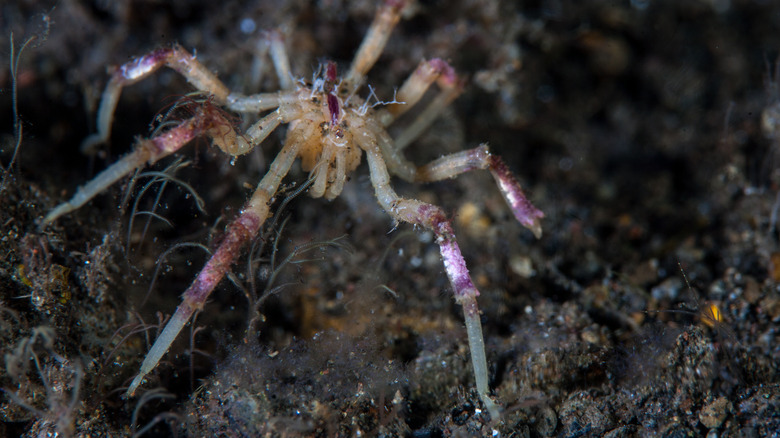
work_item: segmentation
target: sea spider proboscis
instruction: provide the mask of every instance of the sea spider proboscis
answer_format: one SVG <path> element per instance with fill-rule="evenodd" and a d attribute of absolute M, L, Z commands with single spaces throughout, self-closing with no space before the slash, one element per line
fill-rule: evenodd
<path fill-rule="evenodd" d="M 386 0 L 380 7 L 346 74 L 339 78 L 335 64 L 327 63 L 310 83 L 292 76 L 282 37 L 274 31 L 268 33 L 269 52 L 280 83 L 280 91 L 245 96 L 231 91 L 190 53 L 178 46 L 159 49 L 125 64 L 115 70 L 104 92 L 98 112 L 98 132 L 85 140 L 86 147 L 109 140 L 113 116 L 122 88 L 146 78 L 164 65 L 180 73 L 199 91 L 210 95 L 211 104 L 199 106 L 192 116 L 147 139 L 140 140 L 134 150 L 77 190 L 72 199 L 56 207 L 43 220 L 43 226 L 80 207 L 112 184 L 139 169 L 177 151 L 196 137 L 207 136 L 224 152 L 233 156 L 245 154 L 261 143 L 281 124 L 289 124 L 284 145 L 238 215 L 227 227 L 220 243 L 183 296 L 183 300 L 151 348 L 127 392 L 131 396 L 159 361 L 194 313 L 203 307 L 209 295 L 235 262 L 244 246 L 256 236 L 269 215 L 269 204 L 296 159 L 300 156 L 302 169 L 310 174 L 311 185 L 307 192 L 314 198 L 333 199 L 339 195 L 349 174 L 359 165 L 362 154 L 366 155 L 376 198 L 383 209 L 396 220 L 420 226 L 434 233 L 456 301 L 463 309 L 478 394 L 494 420 L 498 418 L 498 407 L 489 396 L 487 364 L 477 301 L 478 291 L 471 279 L 449 219 L 439 207 L 397 195 L 390 183 L 390 174 L 407 181 L 424 182 L 444 180 L 472 170 L 485 169 L 491 173 L 517 220 L 539 237 L 543 213 L 527 200 L 518 182 L 499 157 L 491 154 L 486 145 L 442 157 L 422 166 L 416 166 L 404 158 L 403 151 L 441 112 L 462 90 L 463 82 L 448 63 L 440 59 L 423 60 L 398 90 L 393 100 L 378 108 L 356 94 L 364 83 L 366 75 L 378 59 L 406 3 L 401 0 Z M 435 81 L 440 91 L 395 140 L 387 132 L 388 126 L 417 103 Z M 257 115 L 264 114 L 241 135 L 216 104 L 234 112 Z"/>

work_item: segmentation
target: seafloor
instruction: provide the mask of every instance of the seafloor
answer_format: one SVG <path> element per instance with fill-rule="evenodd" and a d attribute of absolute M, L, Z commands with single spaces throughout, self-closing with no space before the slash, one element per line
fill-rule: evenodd
<path fill-rule="evenodd" d="M 421 186 L 394 181 L 399 193 L 441 205 L 454 220 L 460 244 L 479 290 L 493 395 L 503 408 L 500 420 L 491 422 L 475 393 L 461 311 L 454 301 L 431 233 L 392 222 L 376 203 L 366 167 L 358 168 L 340 197 L 332 201 L 290 196 L 307 178 L 299 169 L 291 172 L 273 208 L 274 217 L 201 313 L 133 399 L 122 396 L 164 318 L 175 310 L 179 297 L 272 159 L 285 133 L 281 129 L 252 154 L 232 160 L 199 139 L 177 156 L 113 187 L 79 210 L 41 230 L 37 223 L 51 208 L 157 128 L 172 104 L 193 89 L 169 69 L 123 91 L 109 145 L 88 156 L 79 151 L 81 140 L 94 131 L 96 108 L 110 68 L 156 48 L 179 42 L 234 89 L 248 93 L 278 89 L 272 69 L 254 55 L 263 30 L 280 28 L 296 74 L 307 79 L 328 58 L 345 70 L 377 8 L 371 1 L 17 1 L 0 5 L 0 134 L 0 344 L 5 358 L 0 370 L 0 436 L 559 436 L 760 437 L 780 434 L 780 224 L 780 2 L 769 0 L 477 1 L 422 1 L 412 6 L 368 78 L 380 99 L 387 100 L 422 58 L 443 57 L 467 80 L 464 93 L 406 153 L 418 163 L 486 142 L 504 157 L 544 216 L 541 240 L 515 222 L 488 173 L 474 172 L 449 181 Z"/>

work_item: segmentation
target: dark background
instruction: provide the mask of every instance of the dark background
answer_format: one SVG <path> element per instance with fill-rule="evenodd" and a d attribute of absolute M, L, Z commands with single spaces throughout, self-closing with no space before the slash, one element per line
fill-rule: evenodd
<path fill-rule="evenodd" d="M 260 79 L 253 71 L 253 49 L 263 29 L 281 29 L 295 74 L 307 79 L 322 61 L 334 60 L 344 72 L 374 15 L 374 2 L 65 1 L 18 1 L 0 6 L 0 122 L 3 186 L 0 192 L 0 337 L 6 367 L 0 367 L 0 436 L 53 432 L 85 436 L 149 434 L 323 436 L 343 435 L 490 436 L 495 429 L 505 436 L 703 436 L 715 429 L 720 436 L 768 436 L 780 429 L 777 324 L 780 319 L 780 249 L 775 217 L 780 208 L 776 154 L 780 132 L 778 70 L 780 3 L 772 1 L 486 1 L 418 2 L 395 30 L 368 81 L 386 101 L 422 58 L 443 57 L 468 81 L 464 93 L 406 153 L 418 163 L 486 142 L 507 161 L 536 205 L 546 213 L 540 241 L 514 221 L 489 175 L 476 173 L 423 187 L 394 181 L 400 194 L 439 204 L 450 214 L 480 296 L 493 392 L 505 411 L 499 424 L 490 425 L 474 391 L 464 326 L 430 235 L 403 224 L 396 227 L 375 202 L 366 167 L 358 168 L 341 197 L 331 202 L 299 195 L 280 210 L 257 242 L 251 270 L 244 255 L 229 280 L 222 283 L 195 324 L 204 328 L 190 337 L 185 332 L 143 388 L 154 390 L 128 401 L 120 396 L 153 341 L 159 316 L 172 313 L 182 292 L 205 261 L 205 252 L 189 245 L 161 255 L 182 241 L 212 246 L 279 150 L 282 128 L 253 153 L 233 161 L 200 139 L 177 155 L 189 163 L 175 173 L 206 201 L 202 213 L 182 186 L 154 184 L 141 193 L 150 176 L 141 176 L 132 188 L 125 180 L 43 231 L 35 221 L 152 131 L 156 116 L 192 88 L 168 69 L 122 91 L 110 144 L 91 157 L 79 152 L 80 141 L 94 130 L 95 111 L 111 68 L 157 48 L 179 42 L 234 90 L 248 93 L 278 89 L 269 65 Z M 16 143 L 10 33 L 18 63 L 16 83 L 20 146 L 9 171 Z M 265 294 L 255 332 L 247 333 L 252 301 Z M 293 169 L 280 202 L 306 175 Z M 155 210 L 171 223 L 130 213 L 135 210 Z M 171 158 L 152 167 L 160 171 L 176 166 Z M 299 245 L 317 243 L 317 249 L 304 254 Z M 723 314 L 713 322 L 711 304 Z"/>

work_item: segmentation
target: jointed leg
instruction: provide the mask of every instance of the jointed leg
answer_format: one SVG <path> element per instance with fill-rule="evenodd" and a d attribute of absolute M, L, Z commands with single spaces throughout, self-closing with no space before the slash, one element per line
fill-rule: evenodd
<path fill-rule="evenodd" d="M 487 146 L 483 144 L 476 148 L 444 156 L 422 166 L 416 166 L 406 159 L 399 151 L 395 149 L 389 136 L 380 134 L 377 139 L 385 162 L 392 173 L 407 181 L 424 182 L 431 182 L 451 178 L 473 170 L 489 170 L 497 184 L 502 195 L 518 221 L 532 232 L 539 239 L 542 233 L 540 221 L 545 214 L 535 207 L 526 197 L 518 181 L 499 156 L 491 154 Z"/>
<path fill-rule="evenodd" d="M 80 187 L 70 200 L 59 205 L 46 215 L 42 223 L 43 226 L 70 212 L 79 208 L 115 182 L 147 164 L 152 164 L 178 150 L 199 135 L 210 135 L 215 145 L 231 155 L 237 155 L 249 152 L 253 147 L 260 143 L 279 125 L 281 118 L 277 111 L 271 113 L 250 127 L 245 135 L 237 135 L 230 122 L 223 117 L 221 113 L 208 103 L 198 110 L 196 115 L 152 138 L 140 141 L 135 150 L 104 170 L 84 186 Z"/>
<path fill-rule="evenodd" d="M 229 89 L 191 54 L 179 46 L 174 47 L 159 49 L 123 65 L 116 69 L 103 94 L 98 113 L 97 125 L 98 132 L 86 138 L 83 142 L 81 147 L 82 151 L 88 152 L 96 145 L 106 142 L 110 136 L 112 119 L 123 87 L 137 82 L 147 77 L 163 66 L 168 66 L 183 75 L 196 89 L 213 95 L 216 103 L 220 105 L 225 104 L 229 93 Z"/>
<path fill-rule="evenodd" d="M 411 108 L 419 101 L 428 89 L 434 82 L 438 82 L 440 87 L 444 89 L 450 88 L 457 83 L 457 77 L 452 67 L 445 61 L 435 57 L 433 60 L 422 60 L 415 70 L 398 90 L 395 97 L 396 102 L 386 106 L 379 117 L 385 127 L 389 126 L 392 122 Z"/>
<path fill-rule="evenodd" d="M 271 93 L 262 93 L 246 96 L 239 93 L 231 93 L 227 98 L 227 107 L 233 111 L 245 113 L 258 113 L 273 108 L 281 107 L 287 104 L 293 104 L 298 99 L 298 95 L 294 93 L 295 85 L 291 71 L 288 57 L 284 45 L 281 33 L 277 30 L 272 30 L 267 32 L 264 38 L 264 42 L 267 47 L 279 81 L 280 87 L 286 91 Z"/>
<path fill-rule="evenodd" d="M 444 156 L 425 165 L 416 168 L 415 180 L 421 182 L 431 182 L 451 178 L 466 172 L 477 169 L 489 170 L 507 203 L 518 221 L 532 232 L 539 239 L 542 234 L 540 220 L 544 217 L 544 213 L 534 206 L 526 197 L 519 183 L 503 161 L 499 156 L 491 154 L 487 146 L 483 144 L 476 148 Z"/>
<path fill-rule="evenodd" d="M 427 61 L 422 61 L 398 91 L 394 99 L 399 102 L 387 106 L 378 116 L 385 128 L 416 104 L 435 81 L 441 90 L 438 94 L 417 117 L 413 123 L 406 127 L 394 142 L 394 146 L 397 151 L 402 151 L 421 134 L 462 91 L 464 82 L 458 78 L 453 68 L 445 61 L 437 58 Z"/>
<path fill-rule="evenodd" d="M 290 90 L 294 88 L 294 80 L 291 73 L 289 61 L 284 46 L 282 33 L 278 30 L 274 29 L 262 33 L 262 37 L 258 41 L 255 50 L 255 59 L 251 69 L 250 80 L 250 90 L 256 90 L 260 88 L 265 60 L 265 58 L 270 54 L 279 82 L 281 89 Z"/>
<path fill-rule="evenodd" d="M 442 90 L 422 112 L 413 123 L 402 132 L 397 139 L 392 140 L 378 127 L 372 127 L 372 131 L 379 133 L 377 140 L 386 164 L 392 173 L 407 181 L 428 182 L 450 178 L 475 169 L 489 169 L 500 189 L 502 194 L 519 222 L 531 230 L 537 238 L 541 237 L 542 230 L 539 220 L 545 215 L 530 203 L 525 196 L 519 183 L 499 157 L 491 154 L 486 145 L 470 150 L 457 153 L 442 157 L 424 166 L 417 167 L 403 156 L 402 151 L 428 127 L 448 104 L 458 96 L 462 90 L 462 84 L 450 65 L 439 58 L 421 62 L 399 91 L 395 99 L 406 104 L 396 103 L 388 106 L 379 116 L 382 125 L 386 127 L 417 102 L 434 81 Z"/>
<path fill-rule="evenodd" d="M 271 58 L 274 65 L 279 82 L 282 89 L 289 90 L 293 89 L 294 87 L 293 79 L 287 54 L 284 45 L 281 33 L 277 30 L 272 30 L 266 35 L 269 41 Z"/>
<path fill-rule="evenodd" d="M 347 93 L 352 94 L 357 88 L 361 86 L 366 74 L 373 66 L 382 52 L 393 29 L 400 19 L 401 13 L 405 5 L 405 0 L 385 0 L 383 4 L 378 10 L 372 23 L 355 56 L 349 71 L 345 78 L 345 82 L 350 88 Z"/>
<path fill-rule="evenodd" d="M 191 285 L 184 293 L 182 302 L 162 332 L 158 337 L 143 362 L 138 374 L 128 388 L 127 395 L 132 396 L 145 377 L 157 364 L 194 313 L 202 309 L 208 297 L 230 268 L 240 253 L 241 248 L 255 236 L 268 216 L 270 199 L 275 194 L 282 179 L 287 173 L 295 160 L 300 142 L 288 140 L 284 147 L 272 163 L 269 170 L 258 185 L 252 197 L 242 209 L 240 214 L 228 227 L 221 243 Z"/>
<path fill-rule="evenodd" d="M 489 170 L 497 183 L 503 196 L 519 222 L 533 232 L 537 238 L 541 237 L 542 231 L 539 221 L 545 215 L 528 201 L 519 183 L 500 157 L 491 154 L 485 144 L 477 148 L 442 157 L 424 166 L 417 167 L 405 158 L 402 153 L 403 149 L 428 127 L 447 105 L 461 93 L 462 85 L 451 66 L 440 59 L 423 61 L 398 92 L 396 99 L 407 104 L 395 103 L 389 106 L 378 116 L 384 128 L 389 125 L 400 115 L 416 104 L 434 81 L 443 90 L 423 111 L 411 126 L 407 127 L 396 140 L 392 140 L 379 125 L 371 126 L 371 131 L 377 132 L 377 142 L 387 166 L 392 173 L 407 181 L 430 182 L 450 178 L 475 169 Z"/>
<path fill-rule="evenodd" d="M 389 175 L 377 145 L 364 145 L 370 169 L 372 183 L 375 187 L 377 199 L 382 207 L 397 220 L 422 226 L 433 231 L 440 249 L 446 272 L 452 287 L 456 302 L 462 305 L 468 337 L 477 390 L 483 403 L 493 419 L 498 419 L 499 415 L 498 407 L 489 395 L 487 364 L 480 318 L 476 298 L 479 294 L 470 277 L 450 222 L 438 207 L 418 201 L 399 197 L 389 185 Z"/>
<path fill-rule="evenodd" d="M 148 163 L 153 163 L 177 150 L 202 133 L 202 115 L 196 115 L 190 119 L 186 120 L 175 127 L 166 131 L 162 134 L 153 138 L 141 141 L 135 150 L 101 172 L 87 184 L 79 188 L 72 198 L 68 201 L 59 205 L 46 215 L 42 223 L 44 226 L 62 216 L 81 207 L 99 193 L 120 179 Z"/>

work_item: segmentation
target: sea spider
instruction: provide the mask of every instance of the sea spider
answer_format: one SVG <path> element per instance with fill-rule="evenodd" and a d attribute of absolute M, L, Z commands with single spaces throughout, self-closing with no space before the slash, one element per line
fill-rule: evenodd
<path fill-rule="evenodd" d="M 308 191 L 311 196 L 332 199 L 341 193 L 347 177 L 359 164 L 362 153 L 366 154 L 375 195 L 382 208 L 395 219 L 431 230 L 435 234 L 456 301 L 463 307 L 477 390 L 493 419 L 498 419 L 498 408 L 489 396 L 485 350 L 476 298 L 479 294 L 470 277 L 449 219 L 439 207 L 397 195 L 390 185 L 390 173 L 407 181 L 428 182 L 447 179 L 475 169 L 489 169 L 517 219 L 539 238 L 543 213 L 527 200 L 519 184 L 500 158 L 491 154 L 485 145 L 439 158 L 424 166 L 415 166 L 403 157 L 402 150 L 420 134 L 461 91 L 463 83 L 448 63 L 440 59 L 423 60 L 398 91 L 393 101 L 378 109 L 356 94 L 381 53 L 405 6 L 403 0 L 386 0 L 379 9 L 345 76 L 338 78 L 335 64 L 327 63 L 310 83 L 293 78 L 282 39 L 276 31 L 268 34 L 269 52 L 281 86 L 281 91 L 247 96 L 232 92 L 190 53 L 178 46 L 155 50 L 116 69 L 104 93 L 98 112 L 98 132 L 85 140 L 85 148 L 109 139 L 113 116 L 122 88 L 145 78 L 164 65 L 180 73 L 199 91 L 210 94 L 213 105 L 201 105 L 193 115 L 165 131 L 138 142 L 135 150 L 105 170 L 76 192 L 71 200 L 56 207 L 43 220 L 44 225 L 78 208 L 109 186 L 137 169 L 173 153 L 198 136 L 208 136 L 224 152 L 233 156 L 247 154 L 281 124 L 289 124 L 285 142 L 251 197 L 225 231 L 221 242 L 183 296 L 183 300 L 150 350 L 126 394 L 132 395 L 150 371 L 154 368 L 195 312 L 202 309 L 208 297 L 238 257 L 243 247 L 254 238 L 269 215 L 270 201 L 296 159 L 300 156 L 302 169 L 310 173 L 311 185 Z M 435 81 L 441 91 L 408 127 L 394 140 L 385 129 L 417 102 Z M 243 134 L 238 134 L 216 104 L 230 111 L 257 115 L 266 113 Z"/>

